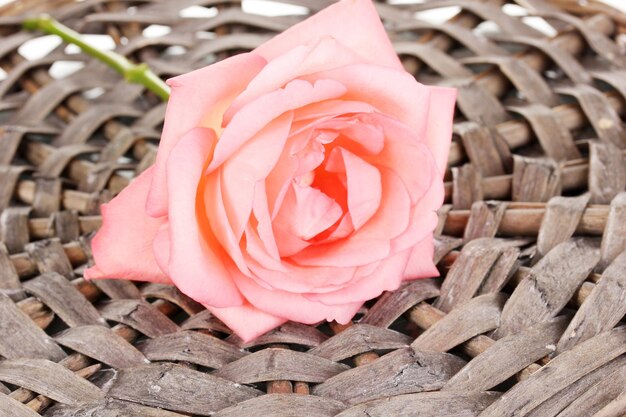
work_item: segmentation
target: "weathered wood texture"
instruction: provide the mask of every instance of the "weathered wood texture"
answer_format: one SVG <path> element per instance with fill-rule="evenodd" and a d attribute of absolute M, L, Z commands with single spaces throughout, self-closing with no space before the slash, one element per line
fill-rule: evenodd
<path fill-rule="evenodd" d="M 534 0 L 430 0 L 411 3 L 375 0 L 402 65 L 422 83 L 458 87 L 458 100 L 445 180 L 445 201 L 438 213 L 434 259 L 442 276 L 407 282 L 365 304 L 351 324 L 321 323 L 315 326 L 288 322 L 253 341 L 244 342 L 208 311 L 174 287 L 110 279 L 90 283 L 81 277 L 91 259 L 90 239 L 101 224 L 100 208 L 154 162 L 166 107 L 158 98 L 86 56 L 60 46 L 29 60 L 20 46 L 42 36 L 19 28 L 24 13 L 47 12 L 81 33 L 108 36 L 117 51 L 135 62 L 144 61 L 164 79 L 252 49 L 335 0 L 284 0 L 305 7 L 275 18 L 249 12 L 250 1 L 228 0 L 181 1 L 25 0 L 0 7 L 0 417 L 241 416 L 444 417 L 449 416 L 626 417 L 626 130 L 622 120 L 626 115 L 626 15 L 596 1 Z M 422 19 L 440 7 L 457 7 L 458 13 L 445 22 L 435 24 Z M 557 33 L 549 36 L 531 24 L 544 17 Z M 60 75 L 58 61 L 74 64 L 75 73 Z"/>
<path fill-rule="evenodd" d="M 249 387 L 228 381 L 209 374 L 188 369 L 184 366 L 168 363 L 139 366 L 120 370 L 114 380 L 107 394 L 114 398 L 172 410 L 202 415 L 210 415 L 224 408 L 259 395 L 261 392 Z"/>
<path fill-rule="evenodd" d="M 450 354 L 414 351 L 409 348 L 403 348 L 390 353 L 371 363 L 341 373 L 316 386 L 313 391 L 314 394 L 339 400 L 349 404 L 354 404 L 384 397 L 402 394 L 437 390 L 466 363 L 462 360 Z"/>

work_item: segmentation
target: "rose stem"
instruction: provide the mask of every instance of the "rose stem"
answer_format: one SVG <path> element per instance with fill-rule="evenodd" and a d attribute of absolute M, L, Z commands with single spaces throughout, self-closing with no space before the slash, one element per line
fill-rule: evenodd
<path fill-rule="evenodd" d="M 46 33 L 56 35 L 68 43 L 78 46 L 82 51 L 107 65 L 119 73 L 129 82 L 144 85 L 146 88 L 154 93 L 164 101 L 169 99 L 170 91 L 169 87 L 154 73 L 150 69 L 146 63 L 135 64 L 131 62 L 125 57 L 112 51 L 102 50 L 95 47 L 84 41 L 79 33 L 64 25 L 48 15 L 44 14 L 33 17 L 26 18 L 23 23 L 24 30 L 39 30 Z"/>

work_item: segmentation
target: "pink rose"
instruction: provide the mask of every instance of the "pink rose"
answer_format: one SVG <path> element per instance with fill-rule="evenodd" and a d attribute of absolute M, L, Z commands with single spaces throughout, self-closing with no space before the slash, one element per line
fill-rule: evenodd
<path fill-rule="evenodd" d="M 85 271 L 87 279 L 119 278 L 172 284 L 210 310 L 244 340 L 249 340 L 289 320 L 310 324 L 326 320 L 347 323 L 365 301 L 398 287 L 404 280 L 438 275 L 433 259 L 433 230 L 437 223 L 436 210 L 443 204 L 443 176 L 450 142 L 455 90 L 421 85 L 403 69 L 370 0 L 342 0 L 283 33 L 252 52 L 241 54 L 207 67 L 169 80 L 172 90 L 156 164 L 141 174 L 110 203 L 102 207 L 103 226 L 92 241 L 95 266 Z"/>

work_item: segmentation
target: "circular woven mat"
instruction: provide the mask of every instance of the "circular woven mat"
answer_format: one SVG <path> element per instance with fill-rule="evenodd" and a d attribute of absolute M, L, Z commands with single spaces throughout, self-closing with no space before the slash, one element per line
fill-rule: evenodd
<path fill-rule="evenodd" d="M 213 0 L 156 1 L 18 1 L 0 9 L 0 147 L 0 416 L 330 416 L 575 416 L 618 417 L 626 415 L 626 192 L 626 131 L 621 117 L 626 111 L 625 15 L 598 2 L 440 0 L 410 5 L 376 3 L 404 66 L 422 82 L 459 88 L 455 130 L 446 177 L 447 204 L 441 209 L 435 256 L 442 278 L 413 281 L 366 304 L 349 327 L 326 322 L 315 327 L 289 323 L 246 345 L 198 304 L 169 286 L 116 281 L 85 282 L 81 273 L 90 260 L 89 239 L 100 224 L 99 204 L 107 201 L 154 162 L 165 106 L 156 96 L 125 82 L 110 69 L 63 44 L 46 51 L 40 34 L 20 30 L 21 14 L 45 11 L 83 34 L 97 35 L 134 62 L 146 62 L 165 79 L 255 47 L 306 16 L 298 13 L 274 18 L 248 12 L 259 1 Z M 330 2 L 325 0 L 289 0 L 295 12 L 314 12 Z M 432 9 L 454 6 L 458 12 L 447 22 L 432 24 Z"/>

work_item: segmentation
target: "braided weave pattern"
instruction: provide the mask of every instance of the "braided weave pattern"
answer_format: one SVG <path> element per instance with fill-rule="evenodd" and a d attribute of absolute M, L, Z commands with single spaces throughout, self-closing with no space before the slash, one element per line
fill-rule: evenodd
<path fill-rule="evenodd" d="M 43 36 L 19 29 L 24 13 L 45 12 L 83 34 L 106 35 L 117 51 L 135 62 L 145 62 L 162 78 L 184 73 L 254 47 L 328 4 L 330 0 L 289 0 L 307 13 L 273 17 L 246 12 L 248 0 L 114 1 L 25 0 L 0 8 L 0 65 L 5 75 L 0 87 L 0 416 L 143 416 L 150 417 L 199 416 L 447 416 L 622 417 L 626 412 L 626 131 L 622 118 L 626 112 L 626 15 L 592 0 L 582 3 L 559 0 L 434 0 L 416 4 L 376 4 L 404 66 L 421 82 L 458 87 L 459 97 L 446 182 L 446 203 L 440 211 L 435 256 L 442 278 L 413 281 L 366 304 L 350 326 L 325 323 L 316 327 L 289 323 L 246 345 L 202 307 L 172 287 L 115 280 L 86 282 L 81 273 L 91 259 L 89 240 L 100 224 L 99 205 L 109 200 L 154 161 L 166 105 L 140 86 L 130 85 L 104 65 L 61 45 L 35 59 L 25 59 L 22 45 Z M 425 18 L 432 10 L 451 7 L 459 13 L 444 23 L 429 23 Z M 70 75 L 58 76 L 60 61 L 75 69 Z M 549 22 L 554 37 L 536 28 L 536 22 Z M 156 29 L 165 35 L 149 36 Z"/>

